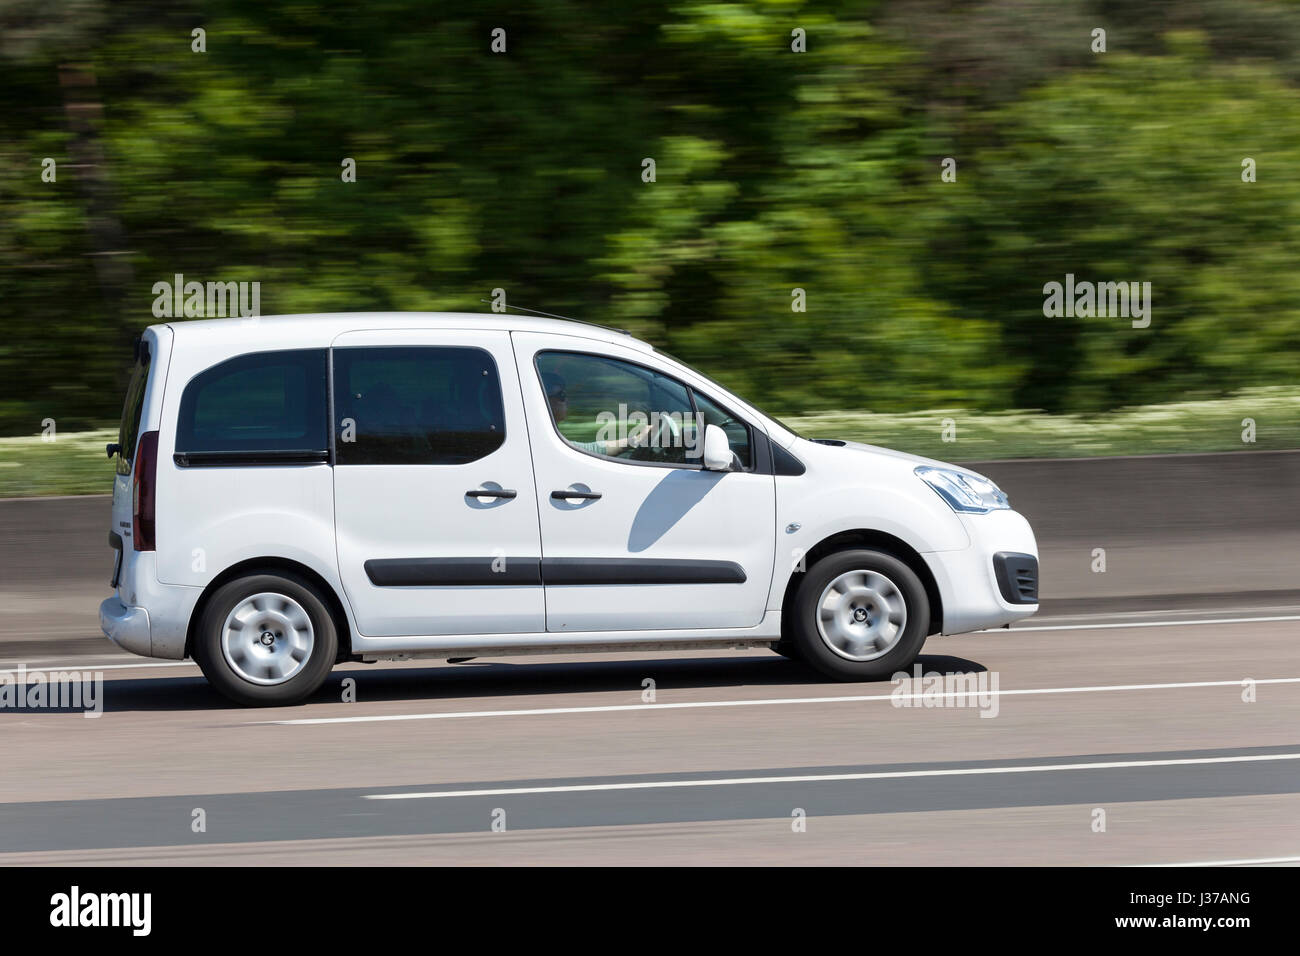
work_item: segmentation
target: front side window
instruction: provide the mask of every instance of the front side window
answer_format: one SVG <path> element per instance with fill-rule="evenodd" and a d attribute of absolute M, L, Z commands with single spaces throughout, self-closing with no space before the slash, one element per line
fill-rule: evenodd
<path fill-rule="evenodd" d="M 753 461 L 749 427 L 726 410 L 698 392 L 693 390 L 693 395 L 700 418 L 701 426 L 714 425 L 721 427 L 728 439 L 731 451 L 735 454 L 744 468 L 748 470 L 753 467 Z"/>
<path fill-rule="evenodd" d="M 250 353 L 233 358 L 199 373 L 188 383 L 182 395 L 177 426 L 176 451 L 183 454 L 219 453 L 224 455 L 325 453 L 327 448 L 326 371 L 324 349 Z"/>
<path fill-rule="evenodd" d="M 569 445 L 588 453 L 635 462 L 676 465 L 699 465 L 702 449 L 694 423 L 694 410 L 688 390 L 679 382 L 643 366 L 603 356 L 581 353 L 543 352 L 536 355 L 536 366 L 557 432 Z"/>
<path fill-rule="evenodd" d="M 489 353 L 479 348 L 461 347 L 404 346 L 400 347 L 352 347 L 334 349 L 335 462 L 340 465 L 449 465 L 471 463 L 500 448 L 506 437 L 501 387 L 496 364 Z"/>

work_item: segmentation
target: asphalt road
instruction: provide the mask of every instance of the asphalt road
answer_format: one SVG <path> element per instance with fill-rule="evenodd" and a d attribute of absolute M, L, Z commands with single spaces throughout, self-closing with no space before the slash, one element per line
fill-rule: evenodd
<path fill-rule="evenodd" d="M 102 716 L 32 709 L 2 713 L 8 761 L 0 785 L 0 863 L 611 864 L 1126 864 L 1300 860 L 1300 668 L 1295 643 L 1300 607 L 1237 623 L 1045 624 L 1069 629 L 1009 631 L 931 639 L 921 660 L 925 672 L 983 676 L 985 697 L 916 698 L 900 707 L 892 684 L 832 685 L 770 652 L 499 660 L 458 665 L 351 665 L 339 670 L 312 702 L 289 710 L 232 708 L 210 690 L 191 665 L 134 667 L 123 657 L 105 658 Z M 355 702 L 342 702 L 344 678 L 355 680 Z M 643 701 L 645 679 L 654 680 L 655 702 Z"/>
<path fill-rule="evenodd" d="M 113 650 L 97 633 L 93 609 L 107 591 L 106 498 L 0 503 L 0 666 L 53 667 L 102 674 L 102 716 L 0 705 L 6 760 L 0 779 L 0 864 L 328 864 L 1148 864 L 1300 862 L 1300 591 L 1297 583 L 1299 454 L 1069 463 L 1011 462 L 986 465 L 1038 530 L 1044 569 L 1044 612 L 1017 629 L 929 640 L 922 670 L 972 680 L 975 697 L 953 682 L 938 697 L 923 684 L 832 684 L 768 651 L 492 659 L 461 664 L 349 665 L 338 669 L 312 702 L 286 710 L 241 710 L 214 694 L 190 663 L 150 663 Z M 1107 571 L 1092 571 L 1093 548 L 1107 549 Z"/>

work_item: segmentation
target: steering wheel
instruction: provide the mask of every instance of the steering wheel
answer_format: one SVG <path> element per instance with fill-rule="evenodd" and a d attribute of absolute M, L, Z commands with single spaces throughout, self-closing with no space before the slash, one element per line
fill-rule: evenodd
<path fill-rule="evenodd" d="M 668 455 L 668 450 L 683 447 L 681 426 L 671 414 L 661 413 L 656 424 L 651 426 L 649 431 L 643 439 L 641 444 L 631 449 L 628 457 L 633 460 L 664 460 Z"/>

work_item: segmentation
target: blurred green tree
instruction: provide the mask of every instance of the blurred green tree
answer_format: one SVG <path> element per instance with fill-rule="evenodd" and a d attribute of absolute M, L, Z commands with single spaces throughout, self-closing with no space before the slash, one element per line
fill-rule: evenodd
<path fill-rule="evenodd" d="M 487 309 L 479 302 L 500 285 L 514 303 L 629 327 L 779 413 L 844 408 L 1029 407 L 1078 412 L 1292 382 L 1298 357 L 1296 83 L 1300 78 L 1300 6 L 1261 0 L 1158 2 L 1019 0 L 759 0 L 713 3 L 630 0 L 608 14 L 561 0 L 487 0 L 461 8 L 393 0 L 348 7 L 306 0 L 285 6 L 244 0 L 118 6 L 90 0 L 0 0 L 0 434 L 35 432 L 45 416 L 69 430 L 116 416 L 126 339 L 152 321 L 153 284 L 179 273 L 198 280 L 260 281 L 264 314 L 342 310 Z M 1117 320 L 1044 318 L 1042 286 L 1069 273 L 1094 281 L 1151 281 L 1155 312 L 1146 331 Z M 1089 51 L 1092 27 L 1109 30 L 1107 53 Z M 1258 161 L 1257 183 L 1240 182 L 1242 158 Z M 507 52 L 490 52 L 490 32 L 506 29 Z M 57 160 L 57 182 L 41 181 L 42 158 Z M 939 179 L 944 158 L 956 160 L 956 182 Z M 193 28 L 206 30 L 206 53 L 191 50 Z M 656 160 L 656 182 L 642 182 L 643 159 Z M 790 49 L 794 29 L 805 30 L 807 53 Z M 805 290 L 807 311 L 791 311 L 793 289 Z M 341 181 L 343 160 L 356 161 L 356 182 Z"/>

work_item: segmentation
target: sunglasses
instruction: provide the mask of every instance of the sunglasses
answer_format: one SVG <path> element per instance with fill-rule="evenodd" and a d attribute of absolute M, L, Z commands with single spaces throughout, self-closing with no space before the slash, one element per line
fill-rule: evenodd
<path fill-rule="evenodd" d="M 567 392 L 563 387 L 548 394 L 548 397 L 552 400 L 563 401 L 567 401 Z"/>

